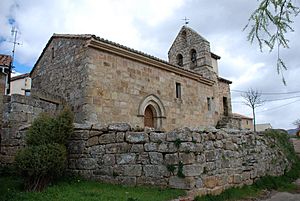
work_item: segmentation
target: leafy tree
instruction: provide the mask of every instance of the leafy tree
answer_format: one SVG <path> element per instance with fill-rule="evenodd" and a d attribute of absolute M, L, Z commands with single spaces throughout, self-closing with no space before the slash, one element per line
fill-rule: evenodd
<path fill-rule="evenodd" d="M 283 71 L 288 69 L 283 60 L 282 60 L 280 56 L 280 48 L 289 48 L 289 41 L 286 36 L 287 33 L 295 31 L 292 26 L 293 20 L 299 13 L 300 9 L 293 0 L 258 0 L 259 4 L 258 8 L 252 13 L 244 30 L 248 28 L 250 29 L 248 36 L 248 40 L 253 44 L 253 41 L 257 41 L 261 50 L 263 47 L 267 47 L 271 53 L 275 47 L 277 50 L 277 71 L 282 77 L 283 83 L 286 84 L 286 82 L 283 75 Z"/>
<path fill-rule="evenodd" d="M 67 156 L 66 145 L 68 137 L 73 133 L 73 113 L 68 109 L 66 109 L 56 117 L 51 117 L 46 114 L 41 114 L 34 122 L 26 134 L 27 134 L 26 142 L 27 146 L 19 151 L 16 156 L 16 166 L 19 173 L 24 177 L 26 190 L 31 191 L 41 191 L 54 179 L 62 174 L 66 168 L 67 160 Z"/>
<path fill-rule="evenodd" d="M 252 108 L 253 118 L 254 130 L 256 133 L 256 123 L 255 108 L 256 108 L 263 105 L 264 101 L 261 97 L 261 92 L 260 94 L 257 90 L 249 89 L 248 91 L 242 94 L 242 96 L 245 100 L 244 104 Z"/>

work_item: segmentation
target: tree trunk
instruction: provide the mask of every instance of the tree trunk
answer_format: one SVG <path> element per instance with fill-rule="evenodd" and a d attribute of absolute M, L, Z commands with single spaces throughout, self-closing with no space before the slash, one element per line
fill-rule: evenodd
<path fill-rule="evenodd" d="M 253 114 L 253 120 L 254 128 L 254 132 L 256 132 L 256 120 L 255 113 L 255 109 L 253 106 L 252 110 Z"/>

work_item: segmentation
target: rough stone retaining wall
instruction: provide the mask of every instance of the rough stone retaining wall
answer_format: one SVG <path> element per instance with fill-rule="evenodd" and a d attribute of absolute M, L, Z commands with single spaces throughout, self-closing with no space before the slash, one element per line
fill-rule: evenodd
<path fill-rule="evenodd" d="M 79 174 L 87 178 L 108 182 L 125 184 L 130 185 L 153 185 L 184 189 L 197 189 L 198 194 L 214 193 L 218 193 L 231 186 L 240 186 L 246 184 L 252 184 L 255 179 L 265 175 L 281 175 L 290 165 L 286 159 L 284 154 L 276 144 L 276 142 L 261 134 L 256 134 L 249 131 L 221 130 L 214 129 L 202 130 L 198 129 L 192 130 L 185 128 L 164 133 L 149 130 L 144 132 L 131 131 L 130 125 L 124 124 L 112 124 L 104 128 L 97 128 L 97 126 L 80 125 L 76 123 L 75 132 L 69 143 L 69 171 Z"/>
<path fill-rule="evenodd" d="M 55 113 L 60 108 L 59 104 L 37 99 L 38 98 L 29 97 L 17 94 L 14 94 L 10 96 L 4 96 L 3 114 L 2 123 L 2 127 L 0 131 L 1 136 L 0 145 L 0 165 L 11 164 L 14 160 L 15 155 L 18 149 L 19 149 L 25 145 L 24 139 L 26 130 L 30 125 L 35 118 L 42 112 Z"/>

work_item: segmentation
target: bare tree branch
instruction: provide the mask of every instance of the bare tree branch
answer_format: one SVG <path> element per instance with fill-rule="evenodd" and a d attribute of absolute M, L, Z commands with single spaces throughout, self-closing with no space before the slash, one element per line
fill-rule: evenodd
<path fill-rule="evenodd" d="M 264 103 L 265 102 L 261 97 L 262 94 L 256 90 L 253 89 L 249 89 L 248 91 L 240 95 L 244 98 L 245 101 L 244 104 L 252 108 L 253 117 L 254 123 L 254 130 L 256 133 L 256 121 L 255 112 L 255 108 L 262 106 Z"/>

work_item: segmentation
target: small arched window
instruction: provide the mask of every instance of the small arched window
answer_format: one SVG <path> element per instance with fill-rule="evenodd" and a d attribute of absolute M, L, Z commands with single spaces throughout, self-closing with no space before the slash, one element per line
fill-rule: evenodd
<path fill-rule="evenodd" d="M 191 60 L 194 64 L 195 63 L 197 59 L 197 55 L 196 50 L 192 49 L 190 54 L 191 58 Z"/>
<path fill-rule="evenodd" d="M 183 30 L 181 35 L 184 41 L 186 42 L 187 36 L 185 29 L 184 32 Z"/>
<path fill-rule="evenodd" d="M 178 54 L 177 57 L 177 65 L 182 66 L 183 66 L 183 56 L 180 54 Z"/>

